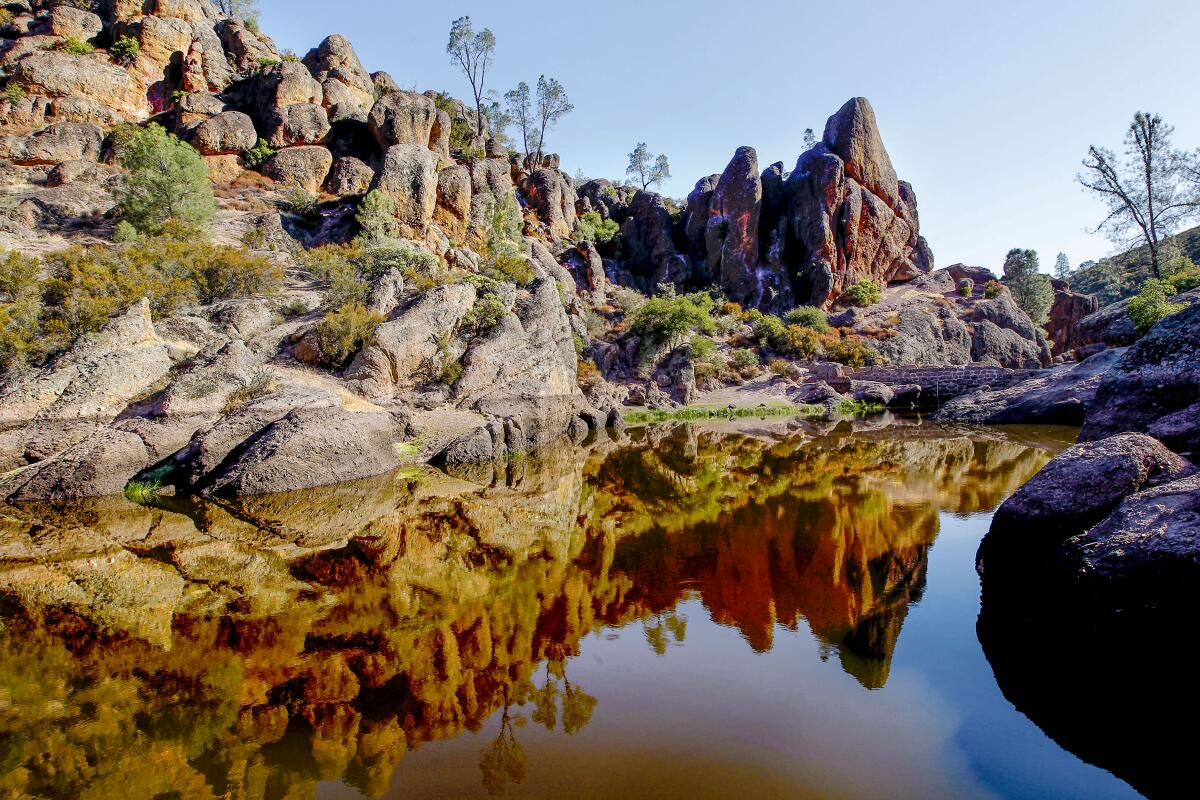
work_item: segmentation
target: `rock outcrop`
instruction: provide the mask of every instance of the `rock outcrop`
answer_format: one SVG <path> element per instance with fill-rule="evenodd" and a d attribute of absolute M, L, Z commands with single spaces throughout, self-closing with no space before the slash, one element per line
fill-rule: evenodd
<path fill-rule="evenodd" d="M 1070 353 L 1080 342 L 1076 331 L 1081 321 L 1099 309 L 1099 300 L 1093 296 L 1072 291 L 1067 282 L 1053 278 L 1054 299 L 1049 314 L 1046 329 L 1055 357 Z"/>

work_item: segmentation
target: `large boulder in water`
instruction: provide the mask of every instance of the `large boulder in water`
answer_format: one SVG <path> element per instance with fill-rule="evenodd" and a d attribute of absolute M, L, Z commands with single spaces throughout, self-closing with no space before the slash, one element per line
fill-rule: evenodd
<path fill-rule="evenodd" d="M 1144 432 L 1156 437 L 1174 450 L 1196 460 L 1200 457 L 1200 304 L 1194 304 L 1186 309 L 1168 317 L 1157 324 L 1140 340 L 1126 351 L 1124 355 L 1105 375 L 1086 418 L 1079 438 L 1083 441 L 1092 441 L 1126 431 Z"/>

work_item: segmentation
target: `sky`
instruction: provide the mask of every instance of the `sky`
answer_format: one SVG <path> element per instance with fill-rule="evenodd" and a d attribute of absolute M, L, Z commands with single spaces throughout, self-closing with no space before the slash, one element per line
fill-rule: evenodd
<path fill-rule="evenodd" d="M 1104 236 L 1090 232 L 1104 216 L 1103 206 L 1074 181 L 1090 143 L 1120 149 L 1125 130 L 1137 110 L 1154 111 L 1175 127 L 1176 146 L 1200 148 L 1200 116 L 1195 39 L 1200 23 L 1198 0 L 839 0 L 724 0 L 610 0 L 601 3 L 504 1 L 415 3 L 374 0 L 260 0 L 262 28 L 282 47 L 302 54 L 333 32 L 349 37 L 368 71 L 385 70 L 404 88 L 439 89 L 469 99 L 469 86 L 444 53 L 450 22 L 463 14 L 497 35 L 496 59 L 489 85 L 501 94 L 523 80 L 533 85 L 541 73 L 558 78 L 576 109 L 547 136 L 547 148 L 562 155 L 563 170 L 593 177 L 623 178 L 629 153 L 639 141 L 669 157 L 673 178 L 661 188 L 666 195 L 684 198 L 699 178 L 722 171 L 739 145 L 755 146 L 761 168 L 777 160 L 793 168 L 808 126 L 820 136 L 826 119 L 852 96 L 870 99 L 895 168 L 916 189 L 922 229 L 941 267 L 960 262 L 998 269 L 1012 247 L 1034 248 L 1047 272 L 1060 251 L 1074 264 L 1110 254 L 1116 249 Z"/>

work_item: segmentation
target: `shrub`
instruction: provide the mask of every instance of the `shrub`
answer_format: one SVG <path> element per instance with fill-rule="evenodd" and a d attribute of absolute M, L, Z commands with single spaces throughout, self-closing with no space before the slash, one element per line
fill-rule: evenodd
<path fill-rule="evenodd" d="M 173 105 L 178 105 L 190 95 L 190 92 L 181 89 L 171 92 L 171 100 Z"/>
<path fill-rule="evenodd" d="M 864 279 L 853 284 L 847 288 L 844 294 L 845 299 L 852 305 L 858 307 L 865 307 L 878 303 L 882 296 L 880 288 L 877 284 L 870 280 Z"/>
<path fill-rule="evenodd" d="M 363 197 L 356 211 L 355 218 L 361 229 L 361 236 L 369 242 L 386 238 L 393 235 L 397 226 L 395 213 L 396 209 L 394 199 L 389 195 L 378 190 L 372 190 Z"/>
<path fill-rule="evenodd" d="M 305 315 L 311 310 L 309 305 L 303 298 L 295 298 L 288 303 L 284 310 L 285 315 L 289 317 L 296 317 Z"/>
<path fill-rule="evenodd" d="M 127 243 L 136 240 L 138 235 L 136 228 L 127 220 L 120 220 L 114 227 L 112 238 L 114 243 Z"/>
<path fill-rule="evenodd" d="M 27 95 L 25 88 L 22 85 L 14 83 L 10 83 L 5 87 L 4 94 L 5 99 L 14 105 L 25 99 Z"/>
<path fill-rule="evenodd" d="M 760 365 L 760 357 L 753 351 L 746 348 L 737 348 L 732 351 L 730 355 L 729 362 L 730 367 L 740 375 L 744 377 L 758 372 Z"/>
<path fill-rule="evenodd" d="M 789 325 L 794 325 L 810 329 L 819 333 L 825 333 L 829 331 L 829 327 L 826 315 L 821 309 L 811 306 L 799 306 L 784 313 L 783 322 Z"/>
<path fill-rule="evenodd" d="M 958 294 L 963 297 L 971 297 L 974 291 L 974 282 L 970 277 L 965 277 L 958 280 L 957 290 Z"/>
<path fill-rule="evenodd" d="M 715 333 L 715 323 L 711 315 L 714 305 L 712 298 L 703 292 L 689 295 L 676 295 L 672 288 L 647 300 L 629 315 L 628 330 L 644 338 L 644 344 L 663 345 L 672 350 L 693 333 L 710 334 Z"/>
<path fill-rule="evenodd" d="M 770 362 L 768 368 L 770 372 L 781 377 L 790 378 L 797 378 L 800 374 L 799 368 L 790 362 L 782 359 L 775 359 Z"/>
<path fill-rule="evenodd" d="M 993 279 L 986 282 L 984 289 L 984 297 L 988 299 L 993 299 L 999 296 L 1002 292 L 1004 287 L 999 281 Z"/>
<path fill-rule="evenodd" d="M 1182 270 L 1170 276 L 1167 280 L 1170 284 L 1174 294 L 1182 293 L 1200 286 L 1200 268 L 1193 264 L 1191 267 Z"/>
<path fill-rule="evenodd" d="M 257 60 L 257 64 L 259 72 L 264 72 L 280 64 L 280 61 L 269 57 L 261 57 Z"/>
<path fill-rule="evenodd" d="M 590 241 L 600 244 L 606 244 L 614 240 L 619 232 L 619 227 L 616 222 L 610 219 L 603 219 L 597 211 L 589 211 L 579 217 L 575 230 L 575 237 L 577 241 Z"/>
<path fill-rule="evenodd" d="M 259 168 L 274 155 L 275 151 L 268 145 L 266 141 L 260 139 L 254 147 L 242 153 L 241 158 L 243 165 L 250 169 L 255 169 Z"/>
<path fill-rule="evenodd" d="M 1130 299 L 1128 306 L 1128 315 L 1134 323 L 1137 334 L 1143 335 L 1162 319 L 1185 308 L 1185 305 L 1169 303 L 1168 298 L 1173 288 L 1168 282 L 1156 279 L 1151 279 L 1146 281 L 1138 295 Z"/>
<path fill-rule="evenodd" d="M 527 286 L 533 283 L 536 277 L 536 272 L 526 257 L 502 255 L 489 260 L 484 270 L 484 274 L 496 280 L 510 281 L 520 286 Z"/>
<path fill-rule="evenodd" d="M 485 254 L 490 260 L 505 256 L 524 255 L 527 249 L 523 240 L 524 221 L 515 193 L 510 192 L 503 195 L 499 200 L 493 202 L 487 234 Z"/>
<path fill-rule="evenodd" d="M 279 388 L 278 383 L 264 370 L 260 369 L 253 374 L 250 381 L 233 391 L 228 397 L 222 409 L 222 413 L 228 413 L 257 399 L 276 393 Z"/>
<path fill-rule="evenodd" d="M 80 56 L 88 55 L 94 52 L 94 47 L 86 42 L 74 37 L 67 37 L 51 46 L 51 48 L 71 55 Z"/>
<path fill-rule="evenodd" d="M 776 348 L 781 352 L 806 360 L 812 360 L 819 354 L 822 348 L 821 336 L 815 329 L 793 324 L 787 327 L 785 334 L 785 346 Z"/>
<path fill-rule="evenodd" d="M 710 362 L 716 355 L 716 344 L 714 340 L 707 336 L 701 335 L 697 335 L 690 341 L 693 362 Z"/>
<path fill-rule="evenodd" d="M 128 64 L 134 61 L 140 53 L 140 44 L 137 39 L 129 36 L 121 36 L 109 47 L 109 51 L 114 60 L 123 64 Z"/>
<path fill-rule="evenodd" d="M 117 194 L 122 214 L 139 232 L 154 234 L 160 232 L 168 221 L 175 220 L 198 229 L 206 228 L 215 216 L 216 206 L 207 166 L 198 152 L 157 124 L 152 123 L 132 136 L 121 156 L 121 163 L 128 171 Z"/>
<path fill-rule="evenodd" d="M 161 487 L 161 482 L 158 480 L 136 481 L 137 480 L 128 482 L 123 491 L 124 497 L 131 502 L 140 505 L 147 505 L 153 501 Z"/>
<path fill-rule="evenodd" d="M 451 120 L 451 127 L 449 139 L 449 144 L 452 151 L 467 151 L 475 137 L 475 130 L 472 124 L 458 115 L 458 109 L 453 97 L 445 92 L 437 92 L 433 98 L 436 107 L 440 110 L 445 111 Z M 480 153 L 481 158 L 484 153 Z"/>
<path fill-rule="evenodd" d="M 875 365 L 880 361 L 878 353 L 857 337 L 851 336 L 833 339 L 825 344 L 825 357 L 829 360 L 856 368 Z"/>
<path fill-rule="evenodd" d="M 381 315 L 371 312 L 360 304 L 350 304 L 328 313 L 324 317 L 315 327 L 314 332 L 323 364 L 333 368 L 339 368 L 355 354 L 370 343 L 376 329 L 385 319 Z"/>
<path fill-rule="evenodd" d="M 289 191 L 286 202 L 288 210 L 294 215 L 310 219 L 317 216 L 319 208 L 319 200 L 316 195 L 299 186 L 295 186 Z"/>
<path fill-rule="evenodd" d="M 768 346 L 778 350 L 786 346 L 786 327 L 780 318 L 772 315 L 757 313 L 751 322 L 751 336 L 762 346 Z"/>
<path fill-rule="evenodd" d="M 609 294 L 613 303 L 624 315 L 629 316 L 647 302 L 647 297 L 635 289 L 621 286 L 612 286 Z"/>
<path fill-rule="evenodd" d="M 464 320 L 467 325 L 474 328 L 479 333 L 485 333 L 495 328 L 509 311 L 502 298 L 494 294 L 484 294 L 477 301 Z"/>

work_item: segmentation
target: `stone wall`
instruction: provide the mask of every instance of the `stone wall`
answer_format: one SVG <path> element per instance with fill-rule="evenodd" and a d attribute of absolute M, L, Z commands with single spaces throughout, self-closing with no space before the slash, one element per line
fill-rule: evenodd
<path fill-rule="evenodd" d="M 981 364 L 973 365 L 936 367 L 932 366 L 890 367 L 870 367 L 854 371 L 848 377 L 853 380 L 864 381 L 874 381 L 892 386 L 907 385 L 918 385 L 922 388 L 921 399 L 923 404 L 939 404 L 945 401 L 983 386 L 988 386 L 994 389 L 1007 388 L 1041 371 L 1030 369 L 1016 370 Z"/>

